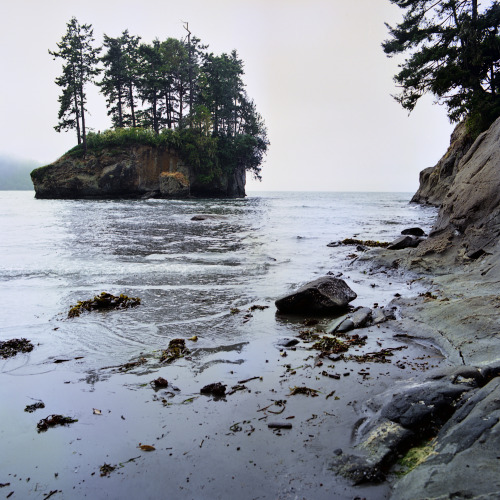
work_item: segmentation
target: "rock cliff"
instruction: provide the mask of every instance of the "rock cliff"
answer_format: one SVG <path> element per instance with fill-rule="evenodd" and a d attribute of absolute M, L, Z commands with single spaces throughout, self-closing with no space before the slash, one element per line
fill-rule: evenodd
<path fill-rule="evenodd" d="M 439 161 L 436 166 L 427 168 L 421 171 L 420 176 L 420 185 L 418 190 L 410 201 L 418 203 L 440 206 L 452 183 L 458 170 L 458 166 L 462 157 L 466 154 L 473 142 L 471 137 L 467 132 L 466 127 L 464 122 L 458 124 L 451 136 L 450 145 L 445 155 Z"/>
<path fill-rule="evenodd" d="M 441 205 L 434 227 L 428 238 L 416 248 L 392 251 L 384 250 L 358 260 L 369 263 L 373 272 L 382 267 L 400 270 L 406 269 L 420 274 L 419 280 L 429 291 L 412 297 L 398 297 L 389 305 L 397 310 L 398 319 L 391 324 L 392 330 L 417 339 L 430 340 L 445 352 L 450 362 L 458 367 L 452 371 L 434 373 L 427 383 L 446 382 L 467 392 L 455 399 L 449 413 L 434 429 L 433 440 L 424 442 L 428 449 L 415 469 L 394 482 L 391 497 L 398 500 L 461 498 L 500 498 L 500 482 L 498 478 L 498 453 L 500 430 L 500 198 L 500 118 L 466 150 L 464 142 L 459 147 L 460 138 L 453 140 L 449 152 L 450 169 L 445 168 L 446 156 L 428 176 L 414 199 L 428 203 L 433 200 Z M 392 407 L 400 401 L 408 401 L 415 387 L 410 385 L 398 393 L 391 388 L 388 405 Z M 419 395 L 417 404 L 409 409 L 435 408 L 434 402 L 427 403 Z M 423 449 L 416 447 L 407 452 Z M 446 170 L 451 175 L 442 175 Z"/>
<path fill-rule="evenodd" d="M 131 146 L 117 149 L 108 148 L 96 153 L 88 153 L 86 158 L 76 158 L 67 154 L 50 165 L 36 169 L 31 174 L 37 198 L 66 198 L 70 199 L 85 198 L 152 197 L 179 198 L 190 196 L 201 197 L 245 197 L 245 172 L 243 168 L 231 173 L 224 173 L 210 182 L 203 182 L 203 175 L 192 167 L 184 164 L 175 151 L 149 146 Z"/>
<path fill-rule="evenodd" d="M 460 260 L 476 259 L 484 255 L 498 255 L 499 250 L 498 241 L 500 233 L 500 119 L 497 119 L 488 130 L 480 135 L 458 163 L 457 171 L 445 195 L 435 224 L 429 238 L 416 251 L 416 256 L 423 256 L 434 253 L 451 253 Z"/>

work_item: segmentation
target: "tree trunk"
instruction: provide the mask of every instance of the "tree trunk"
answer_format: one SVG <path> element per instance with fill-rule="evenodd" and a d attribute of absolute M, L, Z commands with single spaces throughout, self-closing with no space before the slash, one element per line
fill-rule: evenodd
<path fill-rule="evenodd" d="M 118 85 L 118 126 L 119 128 L 123 128 L 123 117 L 122 106 L 123 108 L 122 99 L 123 101 L 122 89 L 121 85 Z"/>
<path fill-rule="evenodd" d="M 181 84 L 179 88 L 179 125 L 182 125 L 183 114 L 183 110 L 184 90 L 184 86 Z"/>
<path fill-rule="evenodd" d="M 172 127 L 172 123 L 171 104 L 170 91 L 166 89 L 165 96 L 165 100 L 167 119 L 167 125 L 170 130 Z"/>
<path fill-rule="evenodd" d="M 191 36 L 191 32 L 188 27 L 188 23 L 185 23 L 184 27 L 188 33 L 188 60 L 189 82 L 189 113 L 190 117 L 189 119 L 190 123 L 189 124 L 192 128 L 192 118 L 193 96 L 193 86 L 192 63 L 192 50 L 190 36 Z"/>
<path fill-rule="evenodd" d="M 78 145 L 82 144 L 81 143 L 80 119 L 79 110 L 79 106 L 78 102 L 76 88 L 74 91 L 74 97 L 75 115 L 77 138 Z"/>
<path fill-rule="evenodd" d="M 154 95 L 152 101 L 153 122 L 153 128 L 156 134 L 159 134 L 159 129 L 157 111 L 157 99 L 156 95 Z"/>
<path fill-rule="evenodd" d="M 85 121 L 85 114 L 84 101 L 83 86 L 80 86 L 80 103 L 81 113 L 82 135 L 82 142 L 84 154 L 85 157 L 87 150 L 86 132 Z"/>
<path fill-rule="evenodd" d="M 136 120 L 134 107 L 133 94 L 133 87 L 132 83 L 129 83 L 129 97 L 131 113 L 132 123 L 132 127 L 135 128 L 136 126 Z"/>
<path fill-rule="evenodd" d="M 123 106 L 123 99 L 122 86 L 118 84 L 118 126 L 119 128 L 123 128 L 123 110 L 122 112 Z"/>

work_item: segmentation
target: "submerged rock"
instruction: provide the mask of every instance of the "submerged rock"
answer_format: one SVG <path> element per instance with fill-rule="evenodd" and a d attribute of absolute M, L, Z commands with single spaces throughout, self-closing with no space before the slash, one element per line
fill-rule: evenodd
<path fill-rule="evenodd" d="M 191 221 L 196 221 L 215 220 L 224 219 L 225 217 L 221 215 L 215 214 L 196 214 L 198 215 L 194 215 L 191 219 Z"/>
<path fill-rule="evenodd" d="M 322 313 L 326 314 L 338 312 L 347 309 L 349 303 L 358 296 L 343 280 L 329 276 L 325 276 L 308 283 L 292 293 L 278 299 L 275 303 L 279 312 L 291 314 L 315 314 Z"/>

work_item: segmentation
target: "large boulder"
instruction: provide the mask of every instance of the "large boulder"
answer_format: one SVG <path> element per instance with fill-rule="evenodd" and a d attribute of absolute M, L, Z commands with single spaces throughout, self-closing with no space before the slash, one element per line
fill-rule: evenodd
<path fill-rule="evenodd" d="M 167 197 L 176 197 L 176 198 L 188 196 L 189 195 L 190 187 L 189 181 L 185 175 L 180 172 L 164 172 L 160 174 L 159 184 L 160 190 L 161 195 Z"/>
<path fill-rule="evenodd" d="M 308 283 L 303 286 L 294 292 L 278 299 L 275 303 L 279 312 L 291 314 L 328 314 L 341 312 L 347 309 L 349 303 L 357 297 L 356 293 L 346 284 L 343 280 L 329 276 L 325 276 Z"/>

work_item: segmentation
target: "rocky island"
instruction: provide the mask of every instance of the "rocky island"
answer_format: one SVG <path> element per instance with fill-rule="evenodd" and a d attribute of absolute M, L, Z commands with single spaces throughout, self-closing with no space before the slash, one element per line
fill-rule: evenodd
<path fill-rule="evenodd" d="M 131 145 L 119 149 L 107 147 L 97 152 L 88 153 L 84 158 L 76 158 L 70 154 L 65 155 L 50 165 L 36 169 L 31 174 L 36 198 L 43 199 L 120 198 L 185 198 L 190 196 L 197 197 L 245 197 L 245 168 L 240 166 L 229 172 L 223 172 L 209 181 L 203 181 L 203 172 L 184 163 L 177 151 L 148 145 Z"/>
<path fill-rule="evenodd" d="M 76 131 L 77 145 L 52 164 L 34 170 L 31 175 L 37 198 L 66 199 L 95 198 L 129 198 L 244 197 L 246 171 L 260 180 L 261 165 L 269 145 L 265 123 L 245 89 L 243 63 L 235 50 L 217 55 L 207 52 L 208 46 L 192 35 L 186 22 L 184 26 L 188 36 L 181 40 L 170 37 L 163 41 L 156 39 L 152 44 L 140 43 L 141 38 L 125 31 L 116 39 L 104 35 L 103 46 L 95 48 L 92 25 L 81 25 L 74 16 L 67 24 L 67 33 L 57 45 L 58 50 L 48 52 L 55 58 L 62 60 L 62 75 L 54 81 L 60 88 L 58 122 L 54 129 L 59 132 L 71 129 Z M 86 86 L 94 82 L 106 98 L 107 113 L 111 118 L 112 128 L 101 133 L 87 130 Z M 98 82 L 95 75 L 103 75 Z M 104 48 L 104 56 L 98 56 Z"/>

